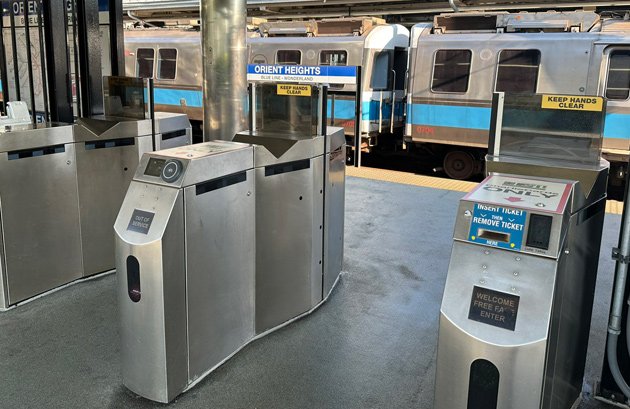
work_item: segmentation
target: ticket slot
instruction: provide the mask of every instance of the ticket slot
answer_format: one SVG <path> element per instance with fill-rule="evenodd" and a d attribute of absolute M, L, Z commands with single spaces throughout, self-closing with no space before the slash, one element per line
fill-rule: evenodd
<path fill-rule="evenodd" d="M 498 232 L 490 230 L 484 229 L 479 229 L 477 236 L 480 238 L 498 242 L 509 243 L 510 241 L 510 234 L 508 233 Z"/>

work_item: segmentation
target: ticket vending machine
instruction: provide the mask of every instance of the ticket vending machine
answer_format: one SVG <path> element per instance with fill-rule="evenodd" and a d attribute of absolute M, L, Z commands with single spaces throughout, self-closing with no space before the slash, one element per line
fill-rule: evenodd
<path fill-rule="evenodd" d="M 493 123 L 487 167 L 489 176 L 461 200 L 456 220 L 452 253 L 441 307 L 434 408 L 439 409 L 565 409 L 571 407 L 581 392 L 605 207 L 608 163 L 600 159 L 604 112 L 603 99 L 552 95 L 513 95 L 495 94 L 493 105 Z"/>
<path fill-rule="evenodd" d="M 143 156 L 123 203 L 114 227 L 116 232 L 116 257 L 122 345 L 122 373 L 125 386 L 141 396 L 160 402 L 169 402 L 197 379 L 229 357 L 254 337 L 254 298 L 255 180 L 253 168 L 253 149 L 250 145 L 221 141 L 215 141 L 149 153 Z"/>
<path fill-rule="evenodd" d="M 254 144 L 254 162 L 257 194 L 256 201 L 256 331 L 260 333 L 279 325 L 314 308 L 329 294 L 341 271 L 343 258 L 345 179 L 344 128 L 326 127 L 325 87 L 306 84 L 257 83 L 250 87 L 253 102 L 251 130 L 237 134 L 233 140 Z"/>

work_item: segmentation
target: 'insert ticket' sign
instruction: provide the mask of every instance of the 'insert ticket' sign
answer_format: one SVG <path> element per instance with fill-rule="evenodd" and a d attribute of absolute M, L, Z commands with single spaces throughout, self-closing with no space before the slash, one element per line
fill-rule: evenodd
<path fill-rule="evenodd" d="M 526 211 L 519 209 L 509 208 L 491 205 L 475 203 L 468 239 L 473 242 L 511 250 L 520 250 L 522 245 L 527 215 Z"/>

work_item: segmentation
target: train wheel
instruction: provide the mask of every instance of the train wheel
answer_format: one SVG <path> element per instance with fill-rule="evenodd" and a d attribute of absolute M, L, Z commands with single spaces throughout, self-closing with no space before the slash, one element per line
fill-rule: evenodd
<path fill-rule="evenodd" d="M 450 178 L 458 180 L 466 180 L 472 177 L 478 169 L 475 158 L 469 152 L 461 151 L 450 151 L 445 155 L 443 163 L 444 171 Z"/>

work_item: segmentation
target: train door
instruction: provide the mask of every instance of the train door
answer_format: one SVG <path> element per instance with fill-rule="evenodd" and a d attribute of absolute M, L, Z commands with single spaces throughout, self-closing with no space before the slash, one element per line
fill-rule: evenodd
<path fill-rule="evenodd" d="M 390 121 L 392 114 L 394 89 L 394 69 L 393 71 L 394 50 L 383 49 L 379 51 L 374 51 L 368 85 L 368 91 L 364 93 L 362 104 L 362 132 L 369 136 L 369 141 L 370 147 L 377 144 L 376 136 L 389 132 L 390 125 Z"/>
<path fill-rule="evenodd" d="M 628 153 L 630 146 L 630 100 L 630 44 L 617 44 L 606 47 L 603 51 L 602 67 L 600 87 L 600 94 L 607 99 L 607 111 L 605 120 L 603 150 L 604 157 L 611 162 L 611 184 L 621 184 L 625 175 L 625 164 L 628 160 Z"/>
<path fill-rule="evenodd" d="M 394 94 L 392 115 L 390 119 L 390 132 L 402 135 L 404 124 L 404 115 L 406 108 L 405 104 L 406 96 L 406 91 L 405 87 L 406 83 L 407 68 L 408 62 L 408 49 L 403 47 L 395 47 L 394 52 L 393 70 L 392 72 L 394 76 L 393 80 Z"/>
<path fill-rule="evenodd" d="M 355 104 L 356 100 L 356 92 L 350 89 L 351 87 L 345 84 L 330 84 L 328 91 L 328 103 L 327 108 L 330 125 L 343 127 L 346 135 L 354 135 L 355 116 L 356 114 Z M 349 58 L 347 49 L 327 49 L 320 51 L 318 65 L 323 66 L 347 66 Z"/>

